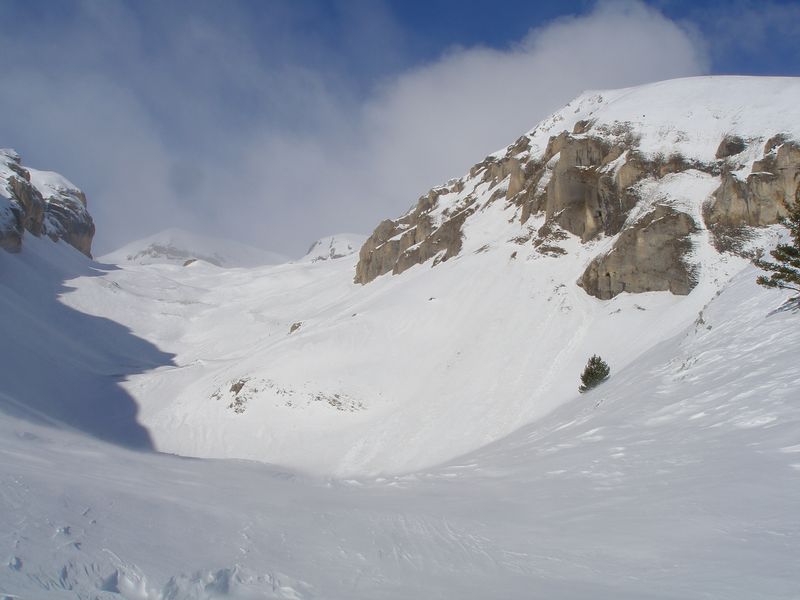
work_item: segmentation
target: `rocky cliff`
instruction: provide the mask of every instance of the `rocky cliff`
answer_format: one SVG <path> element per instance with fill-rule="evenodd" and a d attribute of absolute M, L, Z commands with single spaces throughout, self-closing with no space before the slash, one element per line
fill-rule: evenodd
<path fill-rule="evenodd" d="M 800 85 L 795 79 L 718 77 L 677 80 L 628 89 L 584 94 L 512 144 L 472 167 L 467 175 L 427 192 L 402 218 L 382 221 L 361 249 L 354 281 L 363 285 L 386 273 L 397 274 L 430 260 L 433 266 L 462 254 L 469 231 L 485 229 L 492 213 L 507 224 L 496 229 L 521 247 L 554 258 L 566 253 L 561 242 L 573 237 L 594 254 L 578 282 L 590 295 L 606 300 L 620 293 L 668 290 L 675 294 L 689 294 L 697 279 L 692 257 L 702 232 L 718 251 L 741 251 L 751 228 L 776 224 L 800 193 Z M 758 107 L 776 100 L 786 108 L 766 115 Z"/>
<path fill-rule="evenodd" d="M 93 220 L 87 210 L 85 194 L 65 178 L 56 173 L 23 167 L 19 155 L 11 149 L 0 149 L 0 247 L 8 251 L 16 252 L 21 248 L 23 236 L 26 231 L 35 236 L 46 235 L 55 241 L 61 239 L 91 258 L 91 245 L 95 230 Z"/>

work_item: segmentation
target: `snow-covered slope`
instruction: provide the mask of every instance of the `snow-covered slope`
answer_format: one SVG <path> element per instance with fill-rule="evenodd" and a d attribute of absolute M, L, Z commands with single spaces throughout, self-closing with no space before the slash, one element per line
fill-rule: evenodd
<path fill-rule="evenodd" d="M 635 138 L 639 154 L 678 144 L 689 167 L 667 172 L 640 170 L 635 199 L 615 233 L 598 232 L 587 239 L 557 227 L 561 212 L 533 211 L 523 220 L 528 200 L 536 203 L 538 183 L 524 201 L 506 200 L 513 175 L 486 176 L 494 167 L 485 161 L 426 204 L 425 220 L 445 223 L 457 220 L 460 203 L 471 202 L 466 219 L 459 221 L 458 252 L 443 262 L 436 253 L 428 261 L 406 262 L 401 275 L 378 277 L 365 285 L 353 284 L 354 266 L 372 251 L 368 243 L 359 256 L 224 273 L 200 264 L 191 270 L 164 264 L 145 269 L 132 263 L 98 278 L 78 278 L 69 282 L 76 290 L 62 299 L 70 307 L 118 321 L 174 357 L 177 365 L 130 377 L 122 385 L 140 407 L 139 417 L 160 450 L 194 456 L 258 459 L 338 475 L 409 471 L 438 463 L 496 440 L 577 397 L 577 378 L 589 355 L 600 354 L 617 373 L 648 350 L 685 329 L 734 275 L 750 264 L 745 257 L 719 250 L 705 221 L 705 209 L 734 159 L 714 157 L 725 136 L 741 134 L 754 149 L 739 154 L 760 156 L 765 138 L 798 136 L 798 109 L 790 100 L 800 96 L 800 83 L 789 79 L 701 78 L 585 95 L 527 134 L 524 153 L 533 163 L 565 126 L 571 132 L 581 120 L 595 133 L 569 133 L 578 145 L 592 136 Z M 607 301 L 592 297 L 576 283 L 599 257 L 615 256 L 628 228 L 636 234 L 630 247 L 668 250 L 679 243 L 689 251 L 665 266 L 667 276 L 682 267 L 686 286 L 677 296 L 667 292 L 619 293 Z M 685 215 L 693 224 L 688 234 L 677 239 L 658 232 L 655 247 L 638 224 L 666 209 Z M 770 247 L 781 228 L 752 228 L 738 251 Z M 447 242 L 434 226 L 429 236 L 399 255 L 398 262 L 421 246 Z M 558 177 L 558 152 L 548 161 L 543 178 Z M 400 238 L 422 228 L 422 216 L 413 226 L 397 221 Z M 634 262 L 634 277 L 659 258 L 648 255 Z M 574 166 L 563 177 L 599 172 L 603 169 Z M 775 111 L 748 111 L 774 101 Z M 511 157 L 518 143 L 495 156 Z"/>
<path fill-rule="evenodd" d="M 574 397 L 544 418 L 468 455 L 408 475 L 346 480 L 317 479 L 278 467 L 242 461 L 189 460 L 171 456 L 126 451 L 64 431 L 5 416 L 0 421 L 0 542 L 4 558 L 0 578 L 0 593 L 13 598 L 189 599 L 220 598 L 462 598 L 659 599 L 794 600 L 800 583 L 797 560 L 800 555 L 800 436 L 796 348 L 800 345 L 799 312 L 780 309 L 786 294 L 759 289 L 752 283 L 757 271 L 747 266 L 714 297 L 697 320 L 614 372 L 611 380 L 587 396 Z M 96 340 L 75 340 L 79 348 Z"/>
<path fill-rule="evenodd" d="M 793 599 L 798 595 L 800 432 L 797 308 L 785 292 L 761 289 L 746 253 L 770 247 L 786 232 L 776 224 L 779 194 L 796 193 L 800 82 L 786 79 L 701 78 L 585 95 L 467 174 L 425 195 L 409 214 L 381 224 L 356 257 L 223 270 L 194 254 L 214 258 L 213 246 L 155 238 L 118 255 L 119 266 L 95 263 L 65 247 L 34 238 L 21 254 L 0 253 L 0 335 L 6 345 L 0 371 L 0 596 L 31 598 L 404 598 Z M 591 354 L 599 354 L 611 364 L 612 379 L 586 395 L 577 394 L 579 372 Z M 615 285 L 593 287 L 587 273 L 615 272 Z M 612 219 L 589 210 L 598 197 L 603 210 L 622 200 Z M 266 461 L 195 460 L 151 452 L 153 448 L 178 455 Z M 127 259 L 154 246 L 157 260 Z"/>
<path fill-rule="evenodd" d="M 133 335 L 122 324 L 71 309 L 59 300 L 71 288 L 64 282 L 77 277 L 97 280 L 100 287 L 113 289 L 114 284 L 104 279 L 105 270 L 67 246 L 32 236 L 26 239 L 24 250 L 15 256 L 0 251 L 0 337 L 3 341 L 0 382 L 0 413 L 22 416 L 79 430 L 96 437 L 133 447 L 152 448 L 150 436 L 137 420 L 138 407 L 134 399 L 120 387 L 119 382 L 130 375 L 172 363 L 172 357 L 152 344 Z"/>
<path fill-rule="evenodd" d="M 181 265 L 198 260 L 222 267 L 250 267 L 283 263 L 287 260 L 285 256 L 229 240 L 198 235 L 176 228 L 170 228 L 146 238 L 132 242 L 112 252 L 100 257 L 100 261 L 115 264 L 174 264 Z"/>

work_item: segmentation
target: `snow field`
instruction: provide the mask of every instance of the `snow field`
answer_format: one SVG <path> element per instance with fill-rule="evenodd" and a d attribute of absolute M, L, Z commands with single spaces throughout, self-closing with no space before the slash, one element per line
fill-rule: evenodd
<path fill-rule="evenodd" d="M 553 258 L 512 240 L 543 224 L 540 216 L 521 227 L 514 207 L 488 200 L 497 189 L 475 181 L 441 200 L 452 207 L 473 191 L 480 209 L 467 221 L 461 255 L 432 268 L 430 262 L 361 286 L 352 283 L 357 256 L 315 261 L 318 251 L 294 263 L 222 268 L 200 259 L 184 267 L 182 255 L 128 261 L 126 257 L 156 242 L 195 254 L 245 257 L 233 245 L 182 234 L 133 243 L 116 265 L 90 262 L 67 246 L 27 236 L 20 255 L 0 254 L 0 333 L 7 346 L 0 365 L 0 597 L 168 599 L 211 598 L 400 598 L 795 599 L 800 588 L 800 423 L 797 306 L 786 303 L 788 294 L 756 286 L 757 270 L 741 257 L 717 253 L 703 227 L 692 239 L 698 284 L 687 297 L 651 292 L 597 301 L 574 284 L 592 257 L 612 247 L 614 238 L 558 241 L 567 254 Z M 592 118 L 612 136 L 636 132 L 642 152 L 711 161 L 722 136 L 735 132 L 759 148 L 775 131 L 798 137 L 800 83 L 787 78 L 694 78 L 607 92 L 588 92 L 531 131 L 532 152 L 542 152 L 550 136 Z M 692 170 L 640 183 L 643 202 L 629 218 L 636 220 L 664 199 L 698 218 L 718 179 Z M 590 354 L 600 354 L 612 367 L 612 379 L 586 395 L 577 394 L 578 376 Z M 785 233 L 776 226 L 759 231 L 751 247 L 769 249 Z M 321 254 L 347 246 L 350 235 L 324 241 Z M 701 108 L 686 108 L 693 97 L 704 97 Z"/>

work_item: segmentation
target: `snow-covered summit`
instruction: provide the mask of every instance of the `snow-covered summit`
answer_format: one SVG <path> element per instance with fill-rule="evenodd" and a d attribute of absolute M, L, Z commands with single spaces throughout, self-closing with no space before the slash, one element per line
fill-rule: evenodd
<path fill-rule="evenodd" d="M 337 234 L 332 236 L 328 236 L 321 238 L 312 244 L 306 254 L 301 260 L 315 262 L 327 260 L 333 260 L 346 257 L 358 252 L 361 247 L 366 240 L 368 236 L 357 234 Z"/>
<path fill-rule="evenodd" d="M 431 262 L 432 266 L 479 251 L 493 251 L 514 240 L 522 253 L 534 248 L 539 254 L 553 258 L 565 255 L 573 237 L 582 243 L 578 250 L 591 260 L 579 278 L 587 293 L 606 299 L 620 293 L 666 290 L 685 295 L 698 283 L 709 244 L 716 250 L 737 248 L 747 241 L 740 228 L 776 224 L 786 213 L 786 203 L 795 201 L 800 161 L 800 78 L 703 77 L 666 81 L 627 89 L 585 93 L 504 149 L 485 158 L 461 178 L 429 190 L 406 215 L 380 223 L 362 249 L 355 280 L 363 285 L 386 273 L 399 274 L 416 265 Z"/>
<path fill-rule="evenodd" d="M 279 254 L 233 241 L 196 234 L 177 228 L 169 228 L 146 238 L 129 243 L 122 247 L 101 257 L 101 261 L 118 264 L 130 263 L 137 264 L 184 264 L 199 260 L 221 267 L 251 267 L 283 263 L 288 259 Z"/>
<path fill-rule="evenodd" d="M 613 127 L 628 129 L 638 140 L 638 149 L 645 154 L 680 154 L 686 158 L 706 162 L 713 161 L 721 139 L 735 133 L 757 146 L 776 134 L 783 133 L 800 142 L 800 77 L 703 76 L 667 80 L 629 88 L 585 92 L 531 130 L 527 135 L 531 141 L 530 154 L 543 152 L 551 135 L 564 131 L 572 131 L 579 122 L 590 121 L 595 127 L 604 126 L 607 135 L 614 135 Z M 506 153 L 504 149 L 495 155 Z"/>
<path fill-rule="evenodd" d="M 63 192 L 81 192 L 78 187 L 61 174 L 51 171 L 46 171 L 28 168 L 31 183 L 41 192 L 44 197 L 50 197 Z"/>

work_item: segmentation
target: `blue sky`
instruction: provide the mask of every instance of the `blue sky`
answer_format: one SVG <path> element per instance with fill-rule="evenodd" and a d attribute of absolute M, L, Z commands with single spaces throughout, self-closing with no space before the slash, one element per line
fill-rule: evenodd
<path fill-rule="evenodd" d="M 670 19 L 696 29 L 708 46 L 711 60 L 711 71 L 716 74 L 800 75 L 800 2 L 796 0 L 770 1 L 706 0 L 660 0 L 646 3 Z M 431 0 L 424 2 L 396 0 L 388 5 L 403 29 L 410 31 L 421 51 L 418 56 L 429 59 L 449 44 L 484 44 L 501 47 L 522 38 L 530 28 L 564 16 L 588 12 L 597 3 L 587 0 L 570 0 L 548 2 L 517 0 L 498 2 L 487 0 L 460 2 L 456 0 Z"/>
<path fill-rule="evenodd" d="M 166 227 L 182 226 L 298 256 L 316 237 L 341 231 L 369 232 L 382 219 L 400 214 L 431 186 L 459 175 L 485 155 L 510 142 L 584 89 L 625 86 L 674 77 L 710 74 L 800 75 L 800 2 L 575 1 L 549 2 L 481 0 L 225 1 L 6 0 L 0 3 L 0 53 L 4 58 L 4 92 L 0 97 L 0 145 L 16 148 L 29 166 L 60 171 L 86 191 L 98 230 L 95 247 L 99 253 Z"/>

